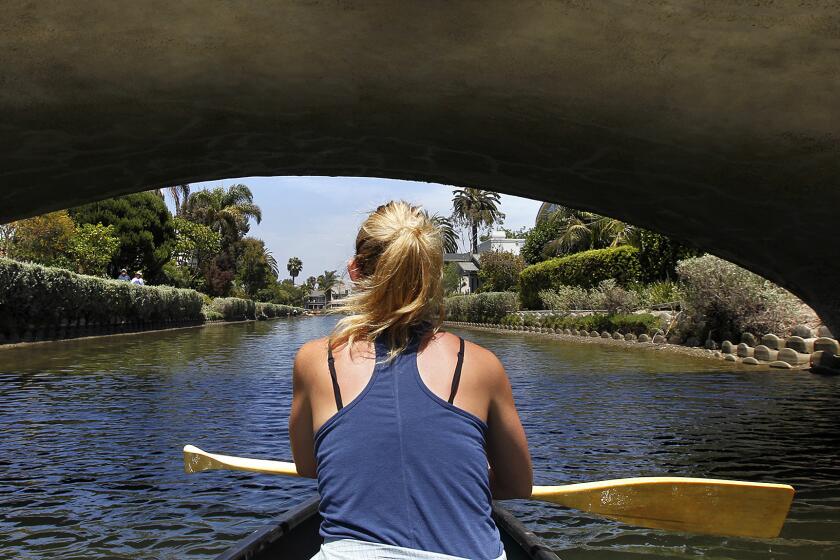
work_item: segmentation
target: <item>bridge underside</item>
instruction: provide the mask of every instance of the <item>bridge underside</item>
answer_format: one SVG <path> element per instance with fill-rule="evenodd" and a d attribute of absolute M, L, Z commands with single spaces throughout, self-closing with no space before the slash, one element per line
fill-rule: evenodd
<path fill-rule="evenodd" d="M 101 198 L 176 183 L 255 175 L 334 175 L 391 177 L 479 187 L 589 209 L 666 233 L 742 265 L 791 289 L 813 306 L 835 332 L 840 332 L 840 249 L 837 236 L 837 210 L 840 205 L 840 15 L 835 8 L 790 3 L 664 2 L 528 2 L 255 1 L 241 3 L 99 1 L 77 3 L 5 2 L 0 30 L 0 222 Z"/>

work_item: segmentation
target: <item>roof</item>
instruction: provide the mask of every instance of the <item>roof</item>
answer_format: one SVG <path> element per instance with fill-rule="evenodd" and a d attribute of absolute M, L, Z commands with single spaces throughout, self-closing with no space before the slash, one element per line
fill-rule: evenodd
<path fill-rule="evenodd" d="M 476 272 L 480 269 L 472 262 L 456 262 L 457 266 L 464 272 Z"/>
<path fill-rule="evenodd" d="M 469 253 L 444 253 L 444 262 L 474 262 L 476 258 L 476 255 Z"/>

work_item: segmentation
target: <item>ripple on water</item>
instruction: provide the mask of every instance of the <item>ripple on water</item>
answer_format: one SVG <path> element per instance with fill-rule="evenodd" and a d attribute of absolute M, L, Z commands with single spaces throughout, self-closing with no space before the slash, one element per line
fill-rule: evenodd
<path fill-rule="evenodd" d="M 289 458 L 287 425 L 291 389 L 290 368 L 295 351 L 304 341 L 327 333 L 334 317 L 221 326 L 3 350 L 0 358 L 0 522 L 0 556 L 14 558 L 212 558 L 230 544 L 314 492 L 313 481 L 229 472 L 211 472 L 190 476 L 183 474 L 179 449 L 187 442 L 232 454 Z M 462 331 L 468 337 L 493 349 L 507 368 L 530 444 L 538 483 L 553 484 L 661 474 L 787 482 L 797 486 L 797 496 L 781 539 L 767 540 L 681 535 L 630 527 L 544 503 L 517 501 L 508 503 L 517 516 L 549 542 L 565 559 L 674 558 L 840 558 L 840 477 L 839 380 L 803 374 L 741 371 L 731 365 L 657 352 L 629 351 L 609 346 L 577 345 L 529 335 Z"/>

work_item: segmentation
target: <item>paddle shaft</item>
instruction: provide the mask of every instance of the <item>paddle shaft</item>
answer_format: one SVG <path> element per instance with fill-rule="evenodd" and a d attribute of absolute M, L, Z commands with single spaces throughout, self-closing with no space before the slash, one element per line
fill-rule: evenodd
<path fill-rule="evenodd" d="M 531 498 L 591 513 L 638 526 L 669 530 L 710 534 L 770 538 L 778 536 L 790 507 L 794 492 L 790 485 L 695 478 L 669 477 L 641 477 L 557 486 L 533 486 Z M 237 470 L 260 473 L 299 476 L 294 463 L 237 457 L 208 453 L 190 444 L 183 449 L 185 472 L 192 473 L 215 469 Z"/>

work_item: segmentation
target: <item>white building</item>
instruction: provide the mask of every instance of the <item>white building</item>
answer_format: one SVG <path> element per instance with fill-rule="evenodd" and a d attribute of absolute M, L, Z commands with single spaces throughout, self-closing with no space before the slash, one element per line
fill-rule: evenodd
<path fill-rule="evenodd" d="M 478 254 L 494 251 L 514 253 L 518 255 L 525 242 L 525 239 L 507 239 L 504 231 L 495 231 L 490 234 L 490 238 L 482 242 L 478 246 Z"/>

